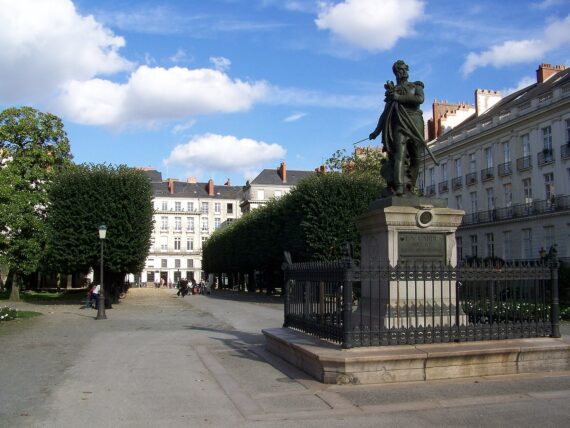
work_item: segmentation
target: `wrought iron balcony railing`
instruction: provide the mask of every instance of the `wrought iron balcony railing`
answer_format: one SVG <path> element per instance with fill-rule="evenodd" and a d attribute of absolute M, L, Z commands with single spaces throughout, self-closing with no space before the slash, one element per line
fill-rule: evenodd
<path fill-rule="evenodd" d="M 520 171 L 528 170 L 532 169 L 532 157 L 530 156 L 526 156 L 517 159 L 517 170 Z"/>
<path fill-rule="evenodd" d="M 452 179 L 452 188 L 455 190 L 462 188 L 463 184 L 463 178 L 464 177 L 460 176 Z"/>
<path fill-rule="evenodd" d="M 473 185 L 477 183 L 477 173 L 475 172 L 470 173 L 466 174 L 466 185 L 468 186 Z"/>
<path fill-rule="evenodd" d="M 438 184 L 438 188 L 439 194 L 447 193 L 449 190 L 449 183 L 447 180 L 439 183 Z"/>
<path fill-rule="evenodd" d="M 493 167 L 489 167 L 482 170 L 481 171 L 481 181 L 489 181 L 494 179 L 494 169 Z"/>
<path fill-rule="evenodd" d="M 554 153 L 553 149 L 545 149 L 538 153 L 537 158 L 537 162 L 539 166 L 543 166 L 550 163 L 554 162 L 555 158 L 554 157 Z"/>
<path fill-rule="evenodd" d="M 498 175 L 501 177 L 507 176 L 512 174 L 512 162 L 509 161 L 498 165 Z"/>
<path fill-rule="evenodd" d="M 561 159 L 569 159 L 570 157 L 570 140 L 569 142 L 561 146 Z"/>
<path fill-rule="evenodd" d="M 431 185 L 428 185 L 426 188 L 425 196 L 431 196 L 435 195 L 435 184 Z"/>

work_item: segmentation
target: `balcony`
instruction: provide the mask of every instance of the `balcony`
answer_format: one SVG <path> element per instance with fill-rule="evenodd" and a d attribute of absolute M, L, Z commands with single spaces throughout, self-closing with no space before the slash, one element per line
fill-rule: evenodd
<path fill-rule="evenodd" d="M 489 167 L 482 170 L 481 171 L 481 182 L 490 181 L 494 179 L 494 169 L 493 167 Z"/>
<path fill-rule="evenodd" d="M 462 188 L 463 184 L 462 177 L 460 176 L 461 177 L 456 177 L 452 179 L 452 186 L 453 190 L 457 190 Z"/>
<path fill-rule="evenodd" d="M 561 146 L 561 159 L 569 159 L 570 157 L 570 142 L 569 142 L 564 145 Z"/>
<path fill-rule="evenodd" d="M 538 166 L 542 167 L 543 166 L 554 162 L 554 154 L 553 149 L 546 149 L 546 148 L 539 152 L 537 156 L 537 160 Z"/>
<path fill-rule="evenodd" d="M 570 196 L 566 195 L 558 195 L 548 200 L 535 200 L 530 202 L 497 209 L 481 211 L 465 215 L 462 222 L 462 226 L 493 222 L 546 214 L 554 212 L 566 211 L 570 211 Z"/>
<path fill-rule="evenodd" d="M 443 194 L 448 192 L 449 190 L 449 184 L 448 180 L 446 180 L 439 183 L 438 184 L 438 190 L 439 194 Z"/>
<path fill-rule="evenodd" d="M 433 185 L 428 185 L 426 188 L 425 196 L 434 196 L 435 194 L 435 184 L 431 184 Z"/>
<path fill-rule="evenodd" d="M 509 161 L 498 165 L 498 174 L 501 178 L 502 177 L 508 176 L 512 174 L 512 162 Z"/>
<path fill-rule="evenodd" d="M 530 156 L 526 156 L 517 159 L 517 171 L 523 171 L 532 169 L 532 157 Z"/>
<path fill-rule="evenodd" d="M 466 176 L 466 185 L 469 186 L 473 185 L 477 183 L 477 173 L 475 172 L 471 172 L 473 173 L 468 173 Z"/>

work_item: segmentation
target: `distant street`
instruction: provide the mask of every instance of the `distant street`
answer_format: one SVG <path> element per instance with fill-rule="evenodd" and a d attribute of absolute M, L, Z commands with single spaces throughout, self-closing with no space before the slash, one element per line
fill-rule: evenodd
<path fill-rule="evenodd" d="M 239 301 L 231 300 L 231 293 L 177 298 L 175 289 L 130 289 L 126 299 L 107 312 L 108 319 L 95 321 L 96 311 L 75 306 L 18 304 L 18 308 L 43 312 L 43 317 L 0 324 L 0 427 L 323 427 L 379 427 L 479 426 L 554 427 L 570 426 L 570 372 L 519 376 L 504 376 L 382 386 L 341 386 L 320 384 L 265 351 L 261 328 L 281 327 L 283 316 L 282 305 L 264 298 L 241 296 Z M 565 325 L 562 332 L 570 333 Z"/>

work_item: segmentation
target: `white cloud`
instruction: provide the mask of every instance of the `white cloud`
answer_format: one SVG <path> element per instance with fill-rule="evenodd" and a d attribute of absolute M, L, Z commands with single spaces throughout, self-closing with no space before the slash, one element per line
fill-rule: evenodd
<path fill-rule="evenodd" d="M 184 132 L 191 128 L 196 124 L 196 121 L 197 120 L 193 119 L 186 122 L 174 126 L 171 132 L 176 135 Z"/>
<path fill-rule="evenodd" d="M 518 91 L 535 83 L 536 83 L 536 77 L 528 76 L 524 76 L 526 77 L 521 78 L 516 85 L 516 86 L 508 88 L 501 89 L 500 93 L 504 96 L 506 96 L 510 94 Z"/>
<path fill-rule="evenodd" d="M 231 61 L 228 59 L 224 57 L 210 57 L 209 59 L 212 64 L 213 64 L 215 69 L 219 71 L 225 72 L 229 69 L 231 65 Z"/>
<path fill-rule="evenodd" d="M 178 165 L 191 168 L 199 174 L 208 171 L 235 173 L 242 173 L 246 178 L 254 173 L 261 165 L 284 157 L 286 153 L 285 149 L 277 144 L 271 144 L 247 138 L 240 139 L 234 136 L 213 134 L 206 134 L 193 137 L 188 143 L 176 146 L 164 162 L 165 166 Z"/>
<path fill-rule="evenodd" d="M 71 80 L 89 79 L 102 74 L 111 74 L 131 68 L 132 64 L 119 54 L 119 49 L 125 45 L 124 39 L 115 35 L 96 21 L 92 16 L 82 16 L 78 14 L 71 0 L 53 0 L 49 1 L 25 0 L 0 0 L 0 67 L 2 74 L 0 81 L 0 96 L 4 102 L 43 100 L 54 92 L 60 85 Z"/>
<path fill-rule="evenodd" d="M 72 81 L 66 85 L 57 105 L 58 109 L 74 121 L 82 124 L 101 125 L 116 127 L 135 123 L 153 126 L 157 122 L 182 118 L 192 115 L 234 112 L 248 110 L 254 102 L 264 97 L 266 92 L 266 84 L 262 82 L 249 83 L 234 79 L 219 71 L 210 69 L 191 69 L 179 67 L 168 68 L 140 66 L 130 77 L 127 83 L 123 84 L 97 79 L 82 81 Z"/>
<path fill-rule="evenodd" d="M 557 20 L 550 23 L 544 30 L 542 37 L 538 38 L 522 40 L 509 40 L 497 45 L 492 46 L 487 50 L 481 53 L 469 53 L 465 62 L 461 68 L 465 77 L 478 68 L 488 66 L 501 67 L 510 65 L 530 62 L 540 60 L 548 53 L 570 42 L 570 31 L 567 30 L 570 26 L 570 14 L 562 20 Z"/>
<path fill-rule="evenodd" d="M 329 30 L 336 36 L 352 45 L 372 51 L 383 51 L 392 48 L 400 38 L 406 37 L 413 33 L 413 26 L 422 16 L 426 4 L 421 0 L 384 0 L 380 6 L 378 0 L 346 0 L 337 4 L 323 3 L 318 17 L 315 21 L 318 28 L 324 30 Z"/>
<path fill-rule="evenodd" d="M 298 112 L 296 113 L 294 113 L 284 119 L 284 122 L 293 122 L 297 121 L 306 116 L 306 113 Z"/>
<path fill-rule="evenodd" d="M 173 55 L 169 58 L 171 62 L 176 63 L 178 63 L 187 59 L 187 55 L 185 51 L 184 50 L 179 48 L 174 55 Z"/>

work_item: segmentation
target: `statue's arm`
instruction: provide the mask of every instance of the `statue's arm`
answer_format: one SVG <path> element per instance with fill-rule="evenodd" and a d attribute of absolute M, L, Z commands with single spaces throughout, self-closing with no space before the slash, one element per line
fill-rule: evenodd
<path fill-rule="evenodd" d="M 370 134 L 369 139 L 373 140 L 374 139 L 382 132 L 385 124 L 385 120 L 387 108 L 387 105 L 379 118 L 377 126 L 374 131 Z"/>

